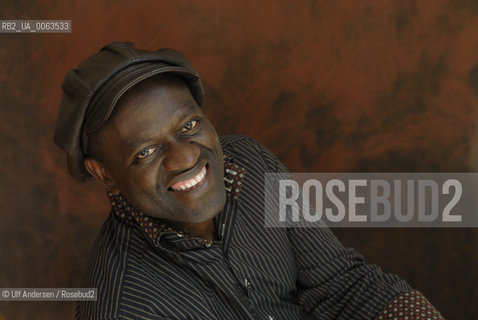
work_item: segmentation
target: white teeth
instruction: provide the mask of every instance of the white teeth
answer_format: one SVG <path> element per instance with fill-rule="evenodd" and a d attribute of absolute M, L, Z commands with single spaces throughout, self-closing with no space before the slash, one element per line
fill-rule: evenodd
<path fill-rule="evenodd" d="M 203 180 L 206 174 L 206 168 L 204 167 L 198 175 L 183 185 L 179 187 L 175 188 L 172 189 L 178 191 L 183 191 L 189 189 L 193 187 Z"/>

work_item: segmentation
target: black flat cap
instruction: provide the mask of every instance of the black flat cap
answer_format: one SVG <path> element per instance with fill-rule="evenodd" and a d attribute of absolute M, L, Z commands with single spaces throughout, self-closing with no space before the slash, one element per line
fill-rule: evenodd
<path fill-rule="evenodd" d="M 174 73 L 183 79 L 188 85 L 192 95 L 198 105 L 202 103 L 204 92 L 199 75 L 185 57 L 180 53 L 174 50 L 165 48 L 157 51 L 148 51 L 136 49 L 131 42 L 115 42 L 105 46 L 97 53 L 79 64 L 77 68 L 69 71 L 66 75 L 62 85 L 63 93 L 60 104 L 60 108 L 56 124 L 54 139 L 55 143 L 66 152 L 68 168 L 71 175 L 76 179 L 82 181 L 92 178 L 83 165 L 83 161 L 88 152 L 88 135 L 104 126 L 110 117 L 118 100 L 125 92 L 136 84 L 155 75 L 163 73 Z"/>

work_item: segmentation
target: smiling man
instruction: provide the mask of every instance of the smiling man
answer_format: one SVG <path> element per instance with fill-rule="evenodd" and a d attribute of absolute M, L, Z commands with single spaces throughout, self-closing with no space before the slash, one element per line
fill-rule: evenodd
<path fill-rule="evenodd" d="M 442 319 L 438 312 L 418 291 L 413 290 L 399 277 L 382 273 L 378 267 L 365 264 L 363 257 L 355 250 L 343 247 L 328 229 L 264 228 L 264 176 L 266 172 L 287 172 L 278 159 L 257 142 L 242 136 L 218 137 L 213 127 L 200 109 L 204 93 L 199 76 L 183 55 L 168 48 L 153 52 L 135 49 L 132 43 L 111 43 L 67 73 L 63 85 L 63 94 L 56 127 L 55 142 L 66 152 L 69 171 L 74 178 L 83 181 L 94 177 L 106 186 L 112 209 L 98 236 L 90 258 L 85 287 L 98 288 L 98 301 L 78 302 L 76 319 L 355 319 Z"/>

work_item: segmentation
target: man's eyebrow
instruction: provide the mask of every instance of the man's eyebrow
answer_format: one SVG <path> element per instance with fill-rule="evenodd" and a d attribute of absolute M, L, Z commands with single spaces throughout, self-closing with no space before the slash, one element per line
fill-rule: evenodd
<path fill-rule="evenodd" d="M 181 117 L 179 122 L 181 122 L 188 118 L 191 114 L 197 114 L 198 107 L 194 105 L 190 104 L 187 104 L 185 108 L 185 112 L 183 116 Z"/>

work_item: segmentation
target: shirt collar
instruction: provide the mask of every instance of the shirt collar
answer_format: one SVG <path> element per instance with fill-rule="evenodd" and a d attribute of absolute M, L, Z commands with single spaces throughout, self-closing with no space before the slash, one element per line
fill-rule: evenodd
<path fill-rule="evenodd" d="M 112 212 L 119 218 L 124 221 L 129 221 L 134 223 L 140 227 L 149 237 L 155 244 L 158 244 L 159 239 L 163 237 L 167 240 L 171 240 L 171 242 L 176 242 L 180 240 L 190 240 L 188 235 L 185 235 L 182 230 L 174 229 L 162 220 L 157 218 L 151 217 L 145 214 L 128 202 L 124 196 L 120 193 L 116 195 L 110 192 L 107 193 L 112 206 Z M 224 153 L 224 183 L 227 196 L 233 200 L 238 200 L 245 176 L 245 169 L 234 164 L 234 160 L 232 156 Z M 187 248 L 193 247 L 190 241 L 183 242 Z M 204 244 L 206 247 L 211 246 L 209 242 L 205 241 Z"/>

